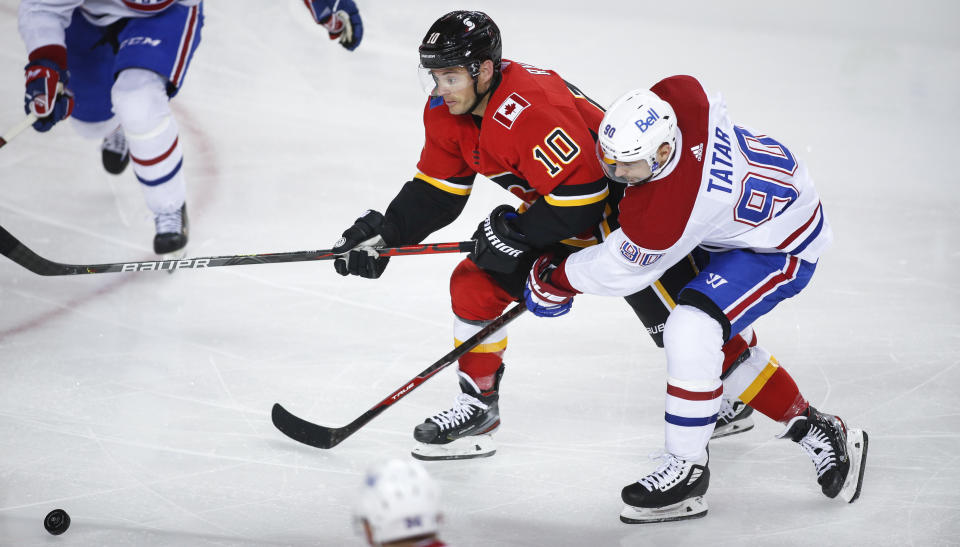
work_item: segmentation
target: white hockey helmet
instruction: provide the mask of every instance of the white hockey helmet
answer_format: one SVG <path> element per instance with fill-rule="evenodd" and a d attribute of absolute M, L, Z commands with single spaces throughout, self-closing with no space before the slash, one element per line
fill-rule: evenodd
<path fill-rule="evenodd" d="M 366 474 L 365 481 L 355 513 L 356 520 L 365 521 L 369 524 L 374 541 L 378 544 L 437 532 L 440 520 L 439 499 L 439 486 L 416 461 L 394 459 L 370 468 Z"/>
<path fill-rule="evenodd" d="M 656 153 L 662 143 L 668 143 L 675 152 L 678 131 L 676 117 L 672 106 L 648 89 L 638 89 L 629 92 L 617 99 L 607 110 L 599 128 L 599 136 L 596 149 L 598 159 L 608 177 L 622 183 L 631 183 L 615 175 L 616 161 L 628 163 L 646 160 L 651 170 L 651 178 L 656 176 L 670 161 L 660 163 L 656 161 Z"/>

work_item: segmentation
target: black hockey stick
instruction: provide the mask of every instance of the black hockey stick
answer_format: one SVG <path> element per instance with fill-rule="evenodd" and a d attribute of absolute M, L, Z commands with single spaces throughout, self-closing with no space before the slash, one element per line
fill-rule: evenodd
<path fill-rule="evenodd" d="M 328 427 L 316 424 L 295 416 L 278 403 L 273 404 L 272 413 L 273 424 L 285 435 L 298 442 L 322 449 L 329 449 L 335 446 L 356 432 L 392 405 L 411 392 L 421 384 L 451 364 L 478 345 L 487 337 L 512 321 L 527 309 L 523 302 L 517 304 L 451 351 L 350 423 L 342 427 Z"/>
<path fill-rule="evenodd" d="M 39 275 L 52 276 L 122 272 L 163 271 L 257 264 L 295 262 L 317 260 L 332 260 L 340 256 L 329 250 L 322 250 L 207 257 L 153 261 L 97 264 L 64 264 L 48 260 L 38 255 L 24 245 L 0 225 L 0 252 L 18 264 Z M 381 257 L 392 257 L 396 256 L 471 252 L 475 250 L 475 240 L 457 242 L 424 244 L 383 248 L 377 250 Z"/>

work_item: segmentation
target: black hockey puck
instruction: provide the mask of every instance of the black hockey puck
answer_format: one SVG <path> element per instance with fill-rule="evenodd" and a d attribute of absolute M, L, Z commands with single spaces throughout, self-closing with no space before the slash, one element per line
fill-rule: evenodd
<path fill-rule="evenodd" d="M 51 535 L 59 535 L 65 532 L 69 528 L 71 521 L 70 517 L 67 512 L 61 509 L 55 509 L 47 514 L 44 520 L 44 527 Z"/>

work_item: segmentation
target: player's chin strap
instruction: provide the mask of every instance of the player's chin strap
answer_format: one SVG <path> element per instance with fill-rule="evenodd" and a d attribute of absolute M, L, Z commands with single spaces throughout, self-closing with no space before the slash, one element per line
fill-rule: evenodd
<path fill-rule="evenodd" d="M 479 103 L 488 95 L 492 95 L 493 91 L 498 87 L 502 79 L 502 74 L 500 70 L 497 70 L 492 78 L 491 83 L 487 90 L 481 94 L 478 89 L 478 82 L 476 77 L 473 78 L 473 89 L 475 93 L 475 99 L 467 111 L 468 113 L 472 113 Z"/>
<path fill-rule="evenodd" d="M 630 186 L 638 186 L 646 184 L 652 181 L 672 163 L 677 156 L 678 147 L 675 147 L 671 152 L 670 158 L 661 166 L 655 163 L 652 171 L 657 171 L 649 177 L 636 183 L 631 183 Z"/>

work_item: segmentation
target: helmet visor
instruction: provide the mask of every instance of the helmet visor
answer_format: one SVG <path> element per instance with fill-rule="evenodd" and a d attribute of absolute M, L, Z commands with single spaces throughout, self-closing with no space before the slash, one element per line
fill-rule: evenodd
<path fill-rule="evenodd" d="M 630 185 L 644 182 L 650 178 L 651 174 L 647 160 L 642 160 L 631 162 L 620 162 L 618 167 L 618 162 L 606 155 L 598 140 L 595 147 L 597 157 L 606 177 L 616 182 Z"/>
<path fill-rule="evenodd" d="M 468 72 L 463 66 L 455 66 L 439 68 L 427 68 L 420 65 L 418 71 L 420 84 L 425 93 L 433 97 L 441 96 L 441 94 L 459 92 L 473 86 L 473 79 Z"/>

